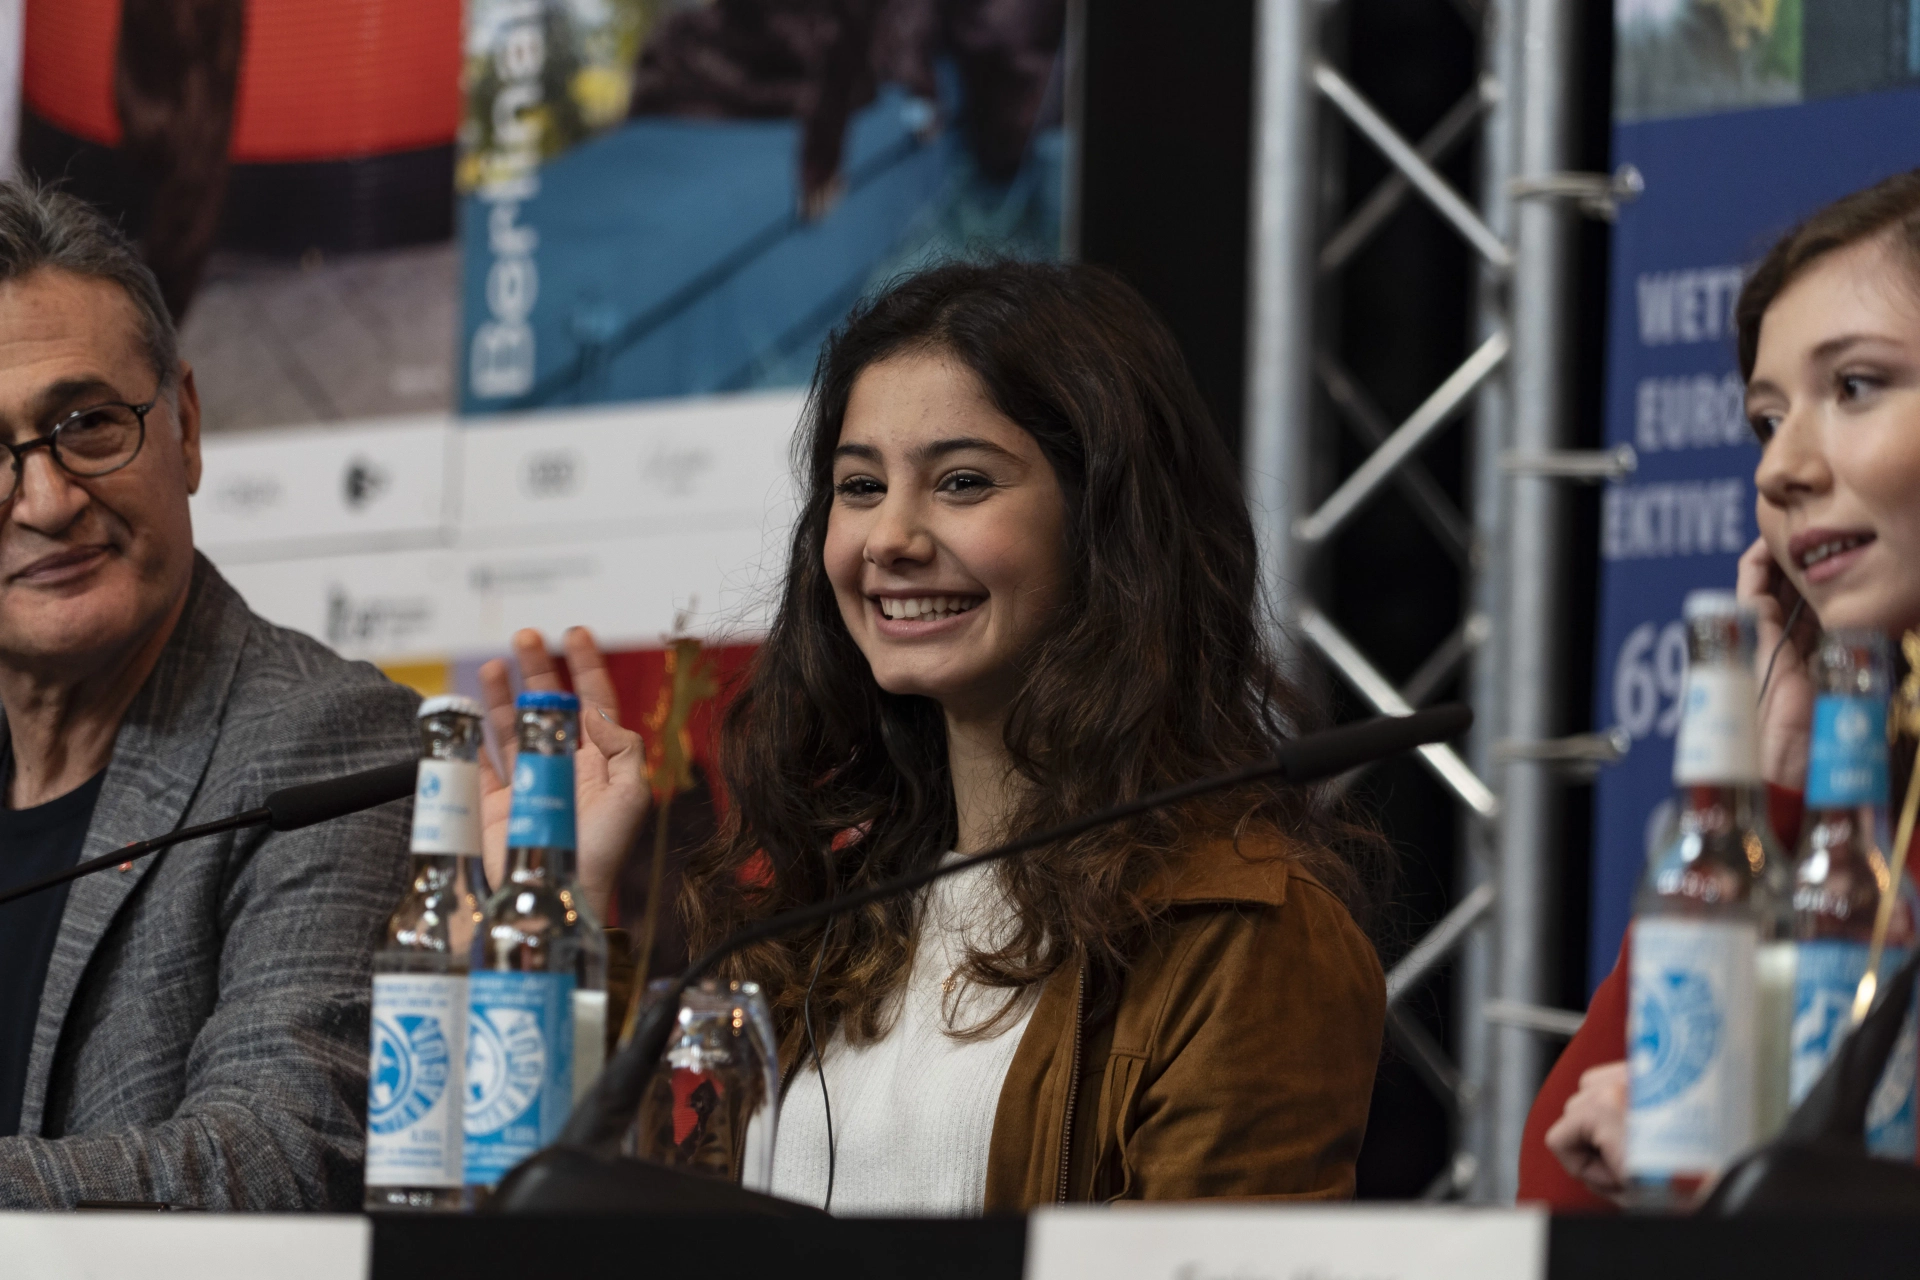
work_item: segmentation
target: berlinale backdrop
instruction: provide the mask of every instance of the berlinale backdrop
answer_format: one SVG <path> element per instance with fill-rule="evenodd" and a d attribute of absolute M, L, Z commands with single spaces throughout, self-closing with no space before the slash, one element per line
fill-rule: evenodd
<path fill-rule="evenodd" d="M 475 669 L 518 628 L 590 624 L 610 649 L 627 722 L 642 726 L 660 703 L 665 636 L 676 631 L 714 643 L 722 670 L 737 670 L 764 623 L 792 505 L 788 446 L 821 339 L 858 296 L 894 273 L 949 253 L 1059 255 L 1068 187 L 1066 0 L 711 0 L 47 0 L 9 0 L 0 21 L 20 23 L 18 157 L 24 171 L 96 202 L 136 234 L 174 309 L 206 409 L 206 479 L 193 507 L 198 543 L 257 609 L 427 692 L 475 690 Z"/>

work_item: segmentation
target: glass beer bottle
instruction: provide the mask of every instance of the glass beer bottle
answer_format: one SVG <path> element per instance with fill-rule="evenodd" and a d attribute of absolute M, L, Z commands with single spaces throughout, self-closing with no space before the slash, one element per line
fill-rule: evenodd
<path fill-rule="evenodd" d="M 1684 603 L 1690 658 L 1674 762 L 1676 815 L 1637 892 L 1629 951 L 1629 1101 L 1626 1160 L 1630 1202 L 1649 1208 L 1684 1208 L 1730 1162 L 1776 1125 L 1784 1110 L 1788 1005 L 1792 966 L 1787 865 L 1767 820 L 1756 738 L 1753 612 L 1728 592 L 1693 592 Z"/>
<path fill-rule="evenodd" d="M 1855 996 L 1863 977 L 1884 884 L 1897 894 L 1879 976 L 1886 978 L 1903 962 L 1913 940 L 1915 916 L 1912 882 L 1889 886 L 1887 813 L 1889 668 L 1886 638 L 1870 630 L 1837 629 L 1824 634 L 1814 662 L 1816 700 L 1802 833 L 1792 869 L 1796 961 L 1790 1067 L 1790 1104 L 1799 1105 L 1851 1028 Z M 1874 1154 L 1911 1162 L 1915 1156 L 1915 1027 L 1912 1013 L 1869 1107 L 1867 1141 Z"/>
<path fill-rule="evenodd" d="M 574 882 L 575 806 L 573 755 L 578 737 L 579 699 L 570 693 L 528 692 L 516 699 L 517 749 L 513 764 L 507 876 L 490 898 L 473 942 L 465 1120 L 465 1179 L 478 1203 L 509 1169 L 555 1139 L 568 1118 L 575 1097 L 576 1029 L 583 1021 L 604 1029 L 607 950 L 604 934 Z"/>
<path fill-rule="evenodd" d="M 481 707 L 464 697 L 435 697 L 422 704 L 419 714 L 423 745 L 413 806 L 410 888 L 388 922 L 385 944 L 374 956 L 365 1205 L 370 1210 L 457 1210 L 463 1207 L 462 1128 L 468 997 L 468 956 L 459 936 L 464 903 L 459 881 L 461 861 L 481 853 L 478 754 L 482 742 Z"/>

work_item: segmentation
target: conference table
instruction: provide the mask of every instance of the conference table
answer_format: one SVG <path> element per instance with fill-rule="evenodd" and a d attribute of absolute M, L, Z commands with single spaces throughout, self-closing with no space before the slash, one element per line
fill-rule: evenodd
<path fill-rule="evenodd" d="M 0 1214 L 0 1275 L 52 1280 L 120 1274 L 148 1280 L 223 1280 L 240 1275 L 350 1280 L 572 1280 L 577 1277 L 679 1280 L 1284 1280 L 1501 1280 L 1530 1276 L 1561 1280 L 1697 1280 L 1718 1276 L 1908 1280 L 1920 1270 L 1920 1219 L 1766 1216 L 1756 1220 L 1712 1221 L 1634 1217 L 1548 1219 L 1538 1212 L 1377 1206 L 1346 1208 L 1253 1207 L 1197 1213 L 1123 1207 L 979 1220 L 780 1220 L 721 1217 L 354 1217 L 175 1214 Z M 1309 1255 L 1299 1245 L 1317 1233 L 1324 1252 Z M 1380 1251 L 1391 1238 L 1401 1238 L 1397 1253 Z"/>
<path fill-rule="evenodd" d="M 1028 1220 L 1011 1218 L 972 1221 L 848 1220 L 823 1223 L 737 1219 L 623 1219 L 582 1217 L 549 1219 L 379 1220 L 373 1225 L 372 1280 L 414 1280 L 438 1274 L 463 1277 L 668 1277 L 687 1280 L 1023 1280 L 1027 1258 Z M 1699 1280 L 1713 1276 L 1912 1280 L 1920 1271 L 1920 1221 L 1769 1217 L 1759 1221 L 1701 1221 L 1680 1219 L 1565 1217 L 1547 1223 L 1546 1273 L 1550 1280 Z M 1277 1269 L 1263 1274 L 1232 1274 L 1223 1280 L 1307 1280 L 1300 1273 Z M 1317 1270 L 1310 1280 L 1389 1280 L 1383 1275 L 1337 1275 Z M 1193 1280 L 1222 1280 L 1217 1273 L 1200 1266 L 1185 1274 Z M 1285 1221 L 1289 1208 L 1252 1211 Z"/>

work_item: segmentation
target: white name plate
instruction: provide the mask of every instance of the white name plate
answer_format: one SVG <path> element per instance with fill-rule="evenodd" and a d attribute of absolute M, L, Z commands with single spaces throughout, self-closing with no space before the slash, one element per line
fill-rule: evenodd
<path fill-rule="evenodd" d="M 34 1213 L 0 1212 L 0 1273 L 39 1280 L 98 1280 L 102 1277 L 133 1277 L 150 1280 L 367 1280 L 370 1268 L 371 1222 L 363 1216 L 344 1216 L 134 1212 Z"/>
<path fill-rule="evenodd" d="M 1025 1280 L 1544 1280 L 1548 1216 L 1539 1209 L 1374 1208 L 1354 1206 L 1172 1205 L 1044 1209 L 1030 1219 Z"/>

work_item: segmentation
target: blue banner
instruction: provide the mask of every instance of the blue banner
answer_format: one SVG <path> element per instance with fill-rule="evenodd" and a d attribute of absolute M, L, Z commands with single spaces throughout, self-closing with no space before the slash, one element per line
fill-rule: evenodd
<path fill-rule="evenodd" d="M 1609 303 L 1606 443 L 1633 445 L 1639 470 L 1604 494 L 1595 724 L 1624 726 L 1634 741 L 1628 757 L 1597 780 L 1589 989 L 1613 967 L 1661 807 L 1671 796 L 1672 751 L 1687 661 L 1680 603 L 1692 588 L 1733 586 L 1737 557 L 1757 536 L 1752 478 L 1759 454 L 1745 420 L 1732 323 L 1732 308 L 1745 274 L 1778 235 L 1825 203 L 1920 162 L 1920 91 L 1902 88 L 1790 105 L 1657 119 L 1623 108 L 1616 112 L 1615 164 L 1633 164 L 1645 178 L 1645 194 L 1623 208 L 1613 238 Z M 1808 44 L 1808 77 L 1820 65 Z"/>

